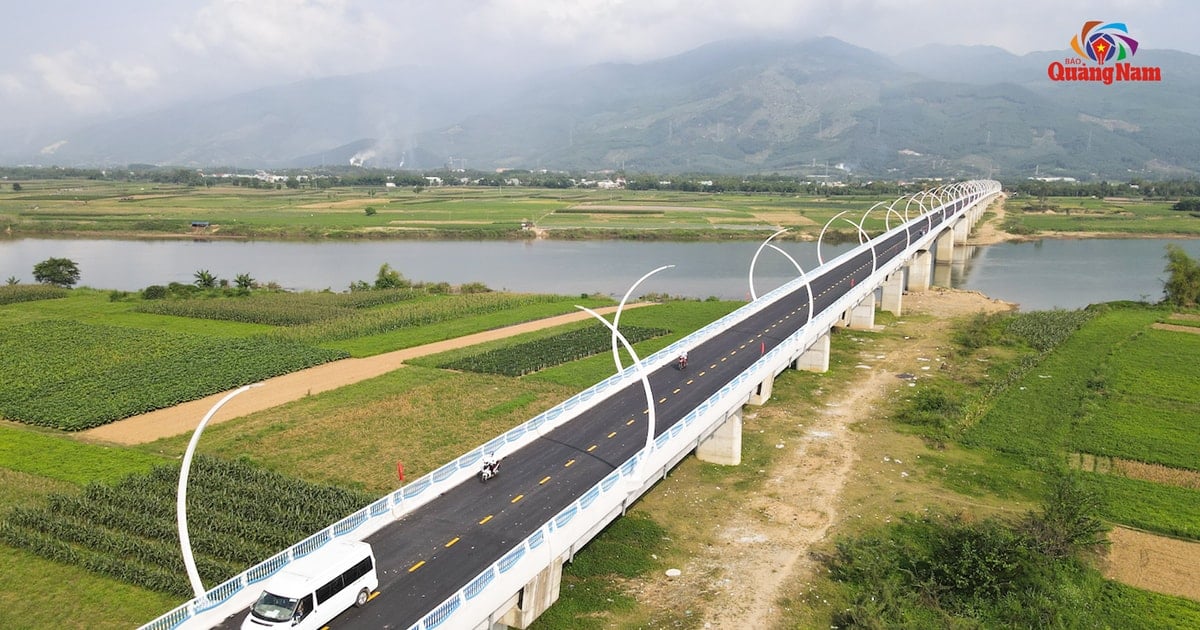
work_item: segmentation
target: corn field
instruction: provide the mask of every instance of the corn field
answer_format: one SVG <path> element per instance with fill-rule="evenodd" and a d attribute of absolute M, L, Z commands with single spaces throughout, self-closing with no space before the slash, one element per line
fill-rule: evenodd
<path fill-rule="evenodd" d="M 344 352 L 316 348 L 295 342 L 265 336 L 230 339 L 56 320 L 47 320 L 11 326 L 0 332 L 0 415 L 7 419 L 66 430 L 80 430 L 195 399 L 243 385 L 349 356 Z"/>
<path fill-rule="evenodd" d="M 130 476 L 115 486 L 92 484 L 76 495 L 52 494 L 44 508 L 15 508 L 0 524 L 0 540 L 61 563 L 77 565 L 145 588 L 185 596 L 192 594 L 183 565 L 176 523 L 175 504 L 179 465 L 164 465 L 147 474 Z M 188 524 L 197 568 L 206 586 L 212 587 L 268 558 L 368 504 L 375 497 L 330 486 L 315 485 L 242 463 L 197 455 L 189 477 L 188 500 Z"/>
<path fill-rule="evenodd" d="M 440 368 L 514 376 L 519 376 L 611 350 L 611 333 L 607 327 L 597 325 L 563 333 L 555 336 L 489 351 L 439 364 Z M 628 326 L 620 330 L 631 344 L 670 333 L 665 329 Z"/>

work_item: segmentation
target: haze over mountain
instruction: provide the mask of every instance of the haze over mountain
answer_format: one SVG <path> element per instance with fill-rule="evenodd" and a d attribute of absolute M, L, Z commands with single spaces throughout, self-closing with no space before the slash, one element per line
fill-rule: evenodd
<path fill-rule="evenodd" d="M 0 150 L 2 162 L 74 165 L 112 165 L 138 162 L 187 166 L 306 167 L 366 160 L 366 165 L 413 168 L 530 168 L 672 172 L 797 173 L 845 170 L 866 176 L 948 175 L 1014 177 L 1036 174 L 1118 178 L 1196 174 L 1200 169 L 1200 131 L 1194 123 L 1200 107 L 1200 57 L 1173 51 L 1138 49 L 1133 63 L 1162 68 L 1163 80 L 1155 83 L 1067 84 L 1048 80 L 1047 64 L 1071 56 L 1065 51 L 1013 55 L 997 47 L 932 45 L 889 57 L 830 37 L 799 41 L 733 40 L 706 45 L 682 54 L 641 64 L 600 64 L 515 79 L 495 75 L 451 77 L 412 67 L 304 81 L 103 122 Z"/>

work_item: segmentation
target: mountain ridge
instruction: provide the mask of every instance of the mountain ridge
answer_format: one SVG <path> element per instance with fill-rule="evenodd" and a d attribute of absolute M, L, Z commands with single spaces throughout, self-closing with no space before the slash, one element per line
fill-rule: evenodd
<path fill-rule="evenodd" d="M 871 176 L 1010 176 L 1027 172 L 1085 177 L 1193 175 L 1200 169 L 1200 132 L 1190 122 L 1200 107 L 1200 57 L 1174 51 L 1138 50 L 1137 62 L 1164 68 L 1161 84 L 1061 84 L 1048 79 L 1045 66 L 1069 55 L 1063 50 L 1016 55 L 995 47 L 929 45 L 888 56 L 829 37 L 804 40 L 725 40 L 645 63 L 606 63 L 515 79 L 509 74 L 457 76 L 415 67 L 302 81 L 96 124 L 61 137 L 45 138 L 43 146 L 65 140 L 54 154 L 45 157 L 28 146 L 16 159 L 73 166 L 143 162 L 188 166 L 308 167 L 359 159 L 383 167 L 549 168 L 559 170 L 622 169 L 647 172 L 806 173 L 838 164 L 843 171 Z"/>

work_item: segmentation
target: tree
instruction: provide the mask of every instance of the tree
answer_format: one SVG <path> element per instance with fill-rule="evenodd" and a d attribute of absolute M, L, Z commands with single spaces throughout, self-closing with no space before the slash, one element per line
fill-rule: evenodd
<path fill-rule="evenodd" d="M 1172 209 L 1176 211 L 1200 211 L 1200 198 L 1191 198 L 1187 199 L 1183 199 L 1179 201 L 1172 206 Z"/>
<path fill-rule="evenodd" d="M 69 288 L 79 281 L 80 273 L 77 263 L 69 259 L 63 258 L 50 258 L 34 265 L 33 274 L 35 280 L 40 283 Z"/>
<path fill-rule="evenodd" d="M 13 192 L 19 192 L 22 190 L 22 186 L 19 182 L 15 182 L 12 184 L 12 188 Z"/>
<path fill-rule="evenodd" d="M 377 214 L 377 210 L 373 207 L 369 206 L 365 208 L 365 215 L 368 216 L 373 216 Z"/>
<path fill-rule="evenodd" d="M 1190 258 L 1182 248 L 1174 244 L 1166 245 L 1168 263 L 1165 270 L 1169 275 L 1168 279 L 1164 282 L 1164 301 L 1174 306 L 1184 308 L 1196 306 L 1200 301 L 1200 264 Z"/>
<path fill-rule="evenodd" d="M 205 289 L 215 288 L 217 282 L 217 278 L 207 270 L 201 269 L 194 273 L 195 279 L 194 284 L 198 287 Z"/>
<path fill-rule="evenodd" d="M 1091 551 L 1108 545 L 1106 535 L 1108 528 L 1100 518 L 1103 506 L 1101 498 L 1093 491 L 1084 486 L 1076 475 L 1065 475 L 1054 481 L 1039 513 L 1028 513 L 1022 523 L 1021 530 L 1030 537 L 1037 549 L 1049 557 L 1059 559 L 1069 557 L 1077 551 Z"/>
<path fill-rule="evenodd" d="M 374 284 L 374 289 L 406 288 L 411 286 L 411 282 L 406 279 L 397 271 L 391 268 L 388 263 L 384 263 L 380 268 Z"/>
<path fill-rule="evenodd" d="M 19 284 L 19 279 L 15 276 L 10 276 L 6 281 L 9 286 L 15 285 Z"/>
<path fill-rule="evenodd" d="M 235 283 L 238 288 L 248 290 L 252 288 L 256 281 L 247 273 L 237 274 L 235 278 Z"/>

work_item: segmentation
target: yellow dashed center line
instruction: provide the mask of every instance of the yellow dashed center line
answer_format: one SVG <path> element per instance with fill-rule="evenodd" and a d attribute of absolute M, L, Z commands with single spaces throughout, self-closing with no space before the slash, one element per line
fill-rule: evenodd
<path fill-rule="evenodd" d="M 677 388 L 673 390 L 673 394 L 677 394 L 682 390 L 679 388 Z"/>
<path fill-rule="evenodd" d="M 744 349 L 746 346 L 746 344 L 743 344 L 739 346 L 739 349 Z"/>
<path fill-rule="evenodd" d="M 481 525 L 485 524 L 493 518 L 493 515 L 489 515 L 485 517 L 478 523 Z"/>
<path fill-rule="evenodd" d="M 610 439 L 614 437 L 617 433 L 614 431 L 607 435 L 607 438 Z"/>
<path fill-rule="evenodd" d="M 451 540 L 445 544 L 445 547 L 448 548 L 460 541 L 460 537 L 456 537 Z"/>
<path fill-rule="evenodd" d="M 573 465 L 576 461 L 575 459 L 571 459 L 565 463 L 564 467 L 569 467 Z"/>
<path fill-rule="evenodd" d="M 735 350 L 731 351 L 730 355 L 735 355 L 737 351 L 738 350 Z"/>
<path fill-rule="evenodd" d="M 714 369 L 718 366 L 716 364 L 712 364 L 711 366 L 710 364 L 710 369 Z"/>
<path fill-rule="evenodd" d="M 632 425 L 635 421 L 634 417 L 633 419 L 632 417 L 630 420 L 626 422 L 626 425 Z"/>
<path fill-rule="evenodd" d="M 722 357 L 720 361 L 723 362 L 727 361 L 727 358 L 729 357 Z"/>
<path fill-rule="evenodd" d="M 516 496 L 511 500 L 511 503 L 515 503 L 514 504 L 522 499 L 523 499 L 524 495 L 520 494 Z"/>
<path fill-rule="evenodd" d="M 408 572 L 414 572 L 426 563 L 424 560 L 418 562 L 408 569 Z"/>
<path fill-rule="evenodd" d="M 658 402 L 661 404 L 666 402 L 666 398 L 664 397 L 665 398 L 661 398 Z"/>
<path fill-rule="evenodd" d="M 551 478 L 550 476 L 546 476 L 541 480 L 539 481 L 539 485 L 542 485 L 549 481 Z"/>
<path fill-rule="evenodd" d="M 587 452 L 591 452 L 595 450 L 598 446 L 599 445 L 591 445 L 587 450 Z"/>
<path fill-rule="evenodd" d="M 686 381 L 686 384 L 691 385 L 689 384 L 693 384 L 694 380 L 695 379 L 688 379 L 690 380 Z"/>

